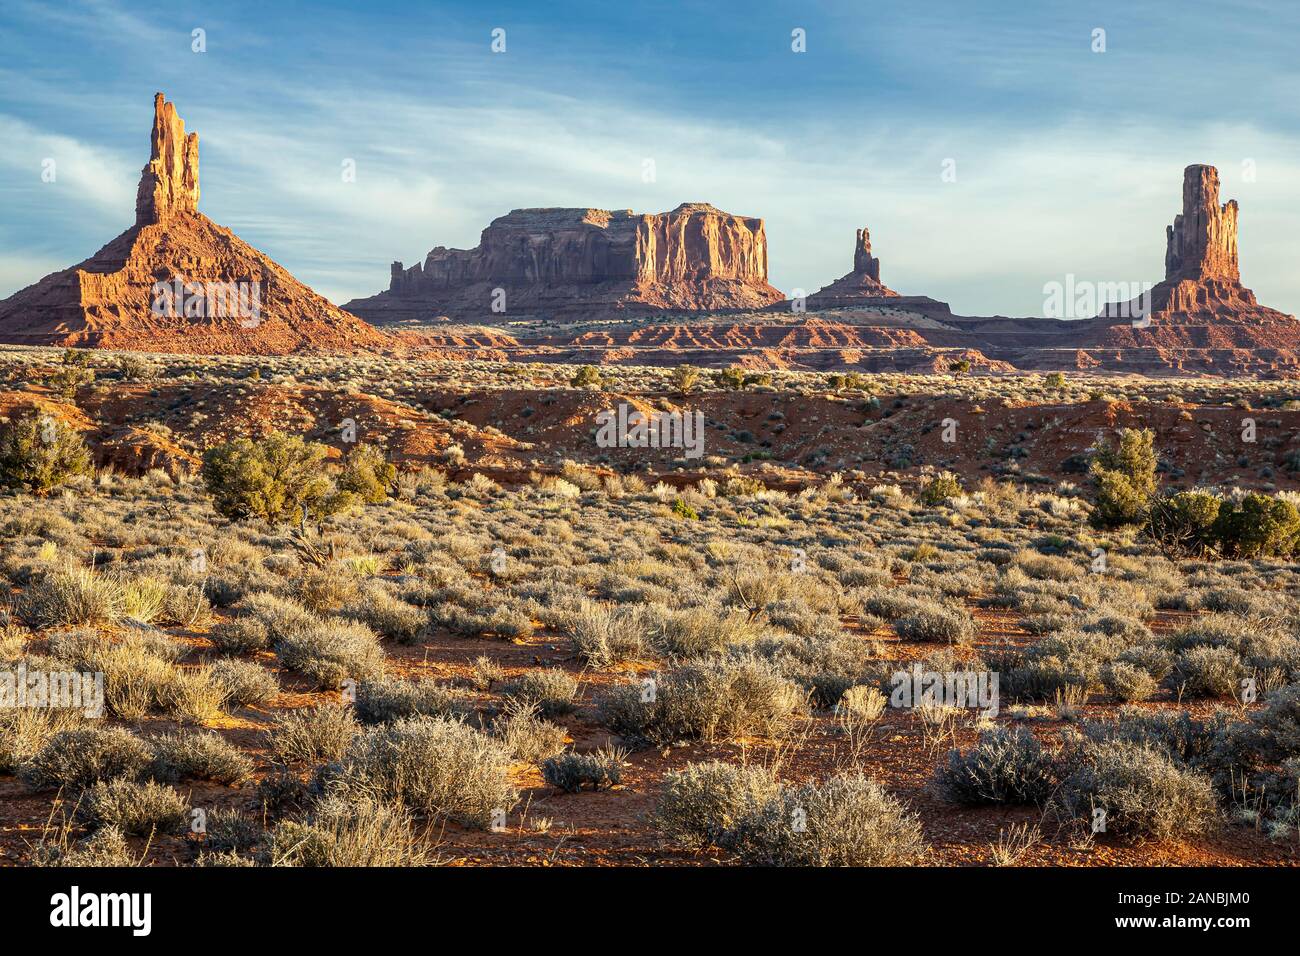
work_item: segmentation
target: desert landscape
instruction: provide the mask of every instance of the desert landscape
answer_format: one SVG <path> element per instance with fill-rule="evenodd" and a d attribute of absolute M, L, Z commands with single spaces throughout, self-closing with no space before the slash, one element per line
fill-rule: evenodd
<path fill-rule="evenodd" d="M 848 272 L 812 291 L 775 286 L 761 201 L 737 215 L 685 194 L 670 211 L 504 206 L 471 249 L 442 246 L 373 280 L 374 293 L 335 303 L 201 209 L 200 137 L 175 101 L 157 91 L 131 226 L 85 260 L 14 289 L 0 305 L 0 866 L 28 869 L 557 867 L 1282 868 L 1300 858 L 1300 322 L 1253 293 L 1238 241 L 1270 213 L 1234 196 L 1220 169 L 1192 153 L 1162 182 L 1164 273 L 1149 282 L 1044 286 L 1046 316 L 960 315 L 938 298 L 892 289 L 890 246 L 865 223 L 834 241 Z M 147 91 L 128 113 L 143 158 Z"/>

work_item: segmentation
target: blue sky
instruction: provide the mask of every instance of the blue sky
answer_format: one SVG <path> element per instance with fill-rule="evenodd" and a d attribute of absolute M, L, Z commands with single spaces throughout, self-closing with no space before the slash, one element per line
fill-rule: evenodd
<path fill-rule="evenodd" d="M 916 3 L 561 3 L 289 4 L 6 0 L 0 8 L 0 296 L 84 258 L 132 222 L 135 185 L 147 155 L 153 92 L 163 90 L 201 141 L 201 208 L 336 302 L 386 288 L 390 261 L 419 262 L 433 245 L 472 247 L 489 220 L 519 206 L 589 206 L 657 212 L 694 200 L 766 219 L 772 282 L 783 290 L 815 289 L 849 271 L 855 227 L 869 225 L 885 281 L 899 292 L 934 295 L 967 314 L 1041 314 L 1045 282 L 1159 280 L 1163 274 L 1164 228 L 1178 210 L 1182 167 L 1197 161 L 1219 166 L 1226 198 L 1240 201 L 1242 277 L 1267 305 L 1300 313 L 1300 270 L 1294 267 L 1300 206 L 1300 7 L 1290 2 L 1011 3 L 945 0 Z M 206 30 L 207 52 L 191 52 L 193 29 Z M 806 53 L 791 51 L 793 29 L 806 30 Z M 489 49 L 495 28 L 505 29 L 505 53 Z M 46 158 L 57 160 L 56 182 L 41 181 Z M 1105 29 L 1106 52 L 1092 52 L 1095 28 Z M 356 182 L 342 181 L 347 159 L 356 161 Z M 947 159 L 955 161 L 955 183 L 940 176 Z M 646 159 L 654 161 L 654 182 L 643 180 Z"/>

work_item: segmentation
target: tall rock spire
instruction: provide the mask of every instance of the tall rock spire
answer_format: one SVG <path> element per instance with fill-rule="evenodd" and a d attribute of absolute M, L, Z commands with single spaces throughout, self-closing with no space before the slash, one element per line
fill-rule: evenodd
<path fill-rule="evenodd" d="M 873 257 L 868 227 L 864 227 L 856 231 L 853 272 L 880 281 L 880 264 L 879 259 Z"/>
<path fill-rule="evenodd" d="M 136 200 L 136 221 L 139 226 L 157 223 L 174 213 L 196 212 L 199 196 L 198 133 L 186 135 L 184 121 L 179 118 L 173 104 L 166 101 L 163 93 L 159 92 L 154 99 L 155 113 L 152 135 L 150 160 L 143 169 Z"/>
<path fill-rule="evenodd" d="M 1184 172 L 1182 199 L 1182 212 L 1167 229 L 1166 281 L 1216 279 L 1240 281 L 1237 246 L 1238 208 L 1235 199 L 1221 206 L 1219 202 L 1219 176 L 1216 168 L 1208 165 L 1189 165 Z"/>

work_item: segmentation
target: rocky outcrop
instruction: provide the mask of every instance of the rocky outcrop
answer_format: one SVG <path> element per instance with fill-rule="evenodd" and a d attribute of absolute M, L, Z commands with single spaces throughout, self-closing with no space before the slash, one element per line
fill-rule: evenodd
<path fill-rule="evenodd" d="M 144 168 L 137 191 L 136 224 L 141 226 L 158 223 L 172 213 L 196 213 L 199 198 L 198 133 L 186 135 L 184 122 L 177 114 L 173 103 L 166 102 L 164 94 L 158 92 L 155 96 L 155 115 L 152 135 L 150 159 Z"/>
<path fill-rule="evenodd" d="M 818 309 L 832 309 L 872 304 L 870 300 L 898 297 L 898 293 L 885 286 L 880 279 L 880 259 L 873 257 L 869 230 L 864 227 L 856 231 L 852 271 L 807 297 L 806 307 Z"/>
<path fill-rule="evenodd" d="M 731 215 L 705 203 L 685 203 L 668 213 L 652 214 L 577 208 L 519 209 L 495 220 L 482 232 L 479 246 L 469 250 L 434 248 L 423 262 L 408 269 L 394 261 L 388 291 L 347 303 L 345 308 L 375 322 L 429 321 L 444 316 L 483 322 L 528 316 L 583 317 L 612 312 L 625 314 L 758 308 L 783 298 L 767 281 L 767 244 L 762 220 Z"/>
<path fill-rule="evenodd" d="M 47 277 L 0 302 L 0 342 L 202 354 L 281 354 L 302 350 L 325 351 L 383 350 L 393 344 L 387 336 L 312 291 L 275 262 L 199 212 L 198 134 L 188 134 L 174 107 L 160 92 L 155 97 L 150 159 L 144 167 L 137 192 L 136 223 L 82 263 Z"/>

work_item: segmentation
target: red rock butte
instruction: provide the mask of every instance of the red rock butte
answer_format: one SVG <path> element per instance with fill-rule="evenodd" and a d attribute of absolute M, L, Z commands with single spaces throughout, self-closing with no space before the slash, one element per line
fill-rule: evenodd
<path fill-rule="evenodd" d="M 706 203 L 684 203 L 668 213 L 650 214 L 582 208 L 518 209 L 493 221 L 482 233 L 478 247 L 466 250 L 437 247 L 411 269 L 393 262 L 389 290 L 344 304 L 345 308 L 376 323 L 434 320 L 441 316 L 474 321 L 500 320 L 523 316 L 568 317 L 610 313 L 627 315 L 671 311 L 712 311 L 757 309 L 784 298 L 768 281 L 767 243 L 762 220 L 728 214 Z"/>
<path fill-rule="evenodd" d="M 0 302 L 0 342 L 199 354 L 284 354 L 301 350 L 344 351 L 385 349 L 391 346 L 389 337 L 315 293 L 270 258 L 199 212 L 199 139 L 197 133 L 188 134 L 174 106 L 160 93 L 155 95 L 150 157 L 143 170 L 137 192 L 136 223 L 82 263 L 48 276 Z"/>

